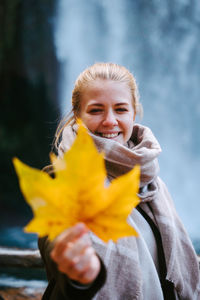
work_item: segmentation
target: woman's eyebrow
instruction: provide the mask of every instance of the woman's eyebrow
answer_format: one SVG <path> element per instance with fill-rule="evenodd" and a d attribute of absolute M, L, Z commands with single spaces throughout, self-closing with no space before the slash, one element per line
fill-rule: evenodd
<path fill-rule="evenodd" d="M 124 105 L 128 106 L 129 104 L 126 102 L 119 102 L 121 103 L 116 103 L 115 106 L 119 106 Z"/>
<path fill-rule="evenodd" d="M 101 103 L 94 103 L 96 102 L 88 104 L 88 107 L 95 106 L 99 107 L 103 107 L 105 105 Z M 127 106 L 130 104 L 127 102 L 120 102 L 113 105 L 117 106 L 121 106 L 124 105 L 122 106 Z"/>
<path fill-rule="evenodd" d="M 89 106 L 87 107 L 94 106 L 98 106 L 102 107 L 104 105 L 100 103 L 92 103 L 87 105 Z"/>

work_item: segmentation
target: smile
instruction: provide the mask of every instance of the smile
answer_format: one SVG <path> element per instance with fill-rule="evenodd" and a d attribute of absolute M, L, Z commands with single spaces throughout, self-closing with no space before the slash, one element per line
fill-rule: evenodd
<path fill-rule="evenodd" d="M 99 133 L 100 135 L 101 136 L 105 138 L 113 138 L 117 137 L 120 133 L 119 132 L 117 133 Z"/>

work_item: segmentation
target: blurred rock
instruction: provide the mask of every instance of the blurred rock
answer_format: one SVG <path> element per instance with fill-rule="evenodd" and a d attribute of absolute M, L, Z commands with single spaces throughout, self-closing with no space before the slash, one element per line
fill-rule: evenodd
<path fill-rule="evenodd" d="M 39 300 L 41 299 L 44 292 L 44 289 L 40 288 L 40 289 L 19 288 L 9 288 L 1 289 L 0 287 L 0 300 L 27 300 Z"/>

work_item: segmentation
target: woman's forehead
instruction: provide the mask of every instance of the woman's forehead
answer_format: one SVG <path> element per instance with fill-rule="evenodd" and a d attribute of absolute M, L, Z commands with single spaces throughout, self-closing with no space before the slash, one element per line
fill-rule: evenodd
<path fill-rule="evenodd" d="M 98 79 L 91 82 L 85 87 L 82 93 L 83 97 L 84 95 L 99 96 L 108 94 L 117 95 L 125 94 L 129 97 L 131 95 L 131 91 L 129 86 L 125 83 L 124 82 L 120 82 L 109 80 Z"/>
<path fill-rule="evenodd" d="M 124 84 L 115 82 L 113 81 L 106 81 L 106 82 L 102 80 L 101 82 L 95 82 L 86 88 L 84 90 L 81 97 L 81 106 L 90 106 L 94 105 L 99 106 L 108 105 L 115 105 L 113 106 L 120 105 L 132 105 L 132 97 L 130 89 Z"/>

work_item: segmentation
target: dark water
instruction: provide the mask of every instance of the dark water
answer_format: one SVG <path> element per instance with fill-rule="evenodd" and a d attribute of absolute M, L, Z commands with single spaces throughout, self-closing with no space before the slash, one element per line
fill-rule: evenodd
<path fill-rule="evenodd" d="M 0 228 L 1 233 L 0 238 L 0 245 L 3 246 L 14 247 L 21 248 L 25 248 L 37 249 L 37 235 L 33 234 L 28 234 L 23 232 L 23 228 L 18 226 L 14 227 L 8 227 Z"/>
<path fill-rule="evenodd" d="M 20 287 L 26 288 L 25 292 L 28 296 L 28 294 L 34 294 L 34 291 L 41 292 L 44 290 L 47 284 L 45 269 L 39 268 L 36 269 L 32 268 L 25 268 L 21 267 L 17 268 L 10 268 L 0 267 L 0 288 L 22 288 Z M 19 226 L 10 227 L 5 225 L 0 227 L 0 246 L 4 246 L 17 248 L 24 249 L 30 248 L 31 249 L 37 249 L 37 235 L 33 234 L 28 234 L 23 232 L 23 228 Z"/>
<path fill-rule="evenodd" d="M 43 289 L 46 287 L 47 283 L 46 277 L 45 270 L 41 269 L 18 268 L 1 268 L 0 266 L 0 287 L 8 287 L 15 288 L 26 287 L 32 289 L 39 289 L 39 288 Z"/>

